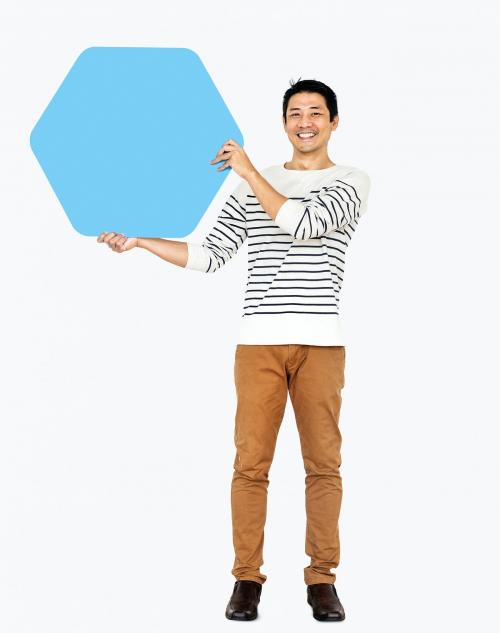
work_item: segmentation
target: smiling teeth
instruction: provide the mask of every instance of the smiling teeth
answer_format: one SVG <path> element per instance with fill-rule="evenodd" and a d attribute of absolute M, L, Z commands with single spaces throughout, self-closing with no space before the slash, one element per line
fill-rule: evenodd
<path fill-rule="evenodd" d="M 315 135 L 314 133 L 300 133 L 297 135 L 301 138 L 309 138 Z"/>

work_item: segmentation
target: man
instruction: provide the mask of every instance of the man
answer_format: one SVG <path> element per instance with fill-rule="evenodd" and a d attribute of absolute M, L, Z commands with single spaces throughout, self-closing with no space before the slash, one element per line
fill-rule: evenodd
<path fill-rule="evenodd" d="M 283 103 L 283 127 L 294 149 L 291 161 L 258 171 L 241 146 L 231 139 L 224 143 L 212 163 L 224 162 L 216 170 L 231 168 L 243 179 L 228 198 L 216 222 L 202 244 L 150 238 L 131 238 L 106 232 L 97 237 L 119 253 L 139 245 L 173 264 L 204 272 L 214 272 L 223 267 L 248 238 L 248 274 L 234 368 L 237 402 L 234 434 L 236 450 L 231 489 L 231 502 L 235 558 L 232 573 L 236 579 L 225 617 L 235 620 L 255 620 L 263 584 L 267 578 L 261 571 L 269 473 L 289 392 L 299 433 L 305 471 L 306 525 L 305 551 L 312 561 L 304 570 L 308 601 L 317 620 L 340 621 L 346 617 L 335 587 L 336 575 L 330 571 L 340 563 L 339 520 L 342 492 L 339 417 L 345 365 L 345 348 L 339 315 L 339 296 L 343 279 L 346 249 L 365 210 L 370 186 L 369 176 L 360 169 L 331 162 L 326 146 L 339 121 L 336 96 L 329 86 L 315 80 L 299 80 L 285 92 Z"/>

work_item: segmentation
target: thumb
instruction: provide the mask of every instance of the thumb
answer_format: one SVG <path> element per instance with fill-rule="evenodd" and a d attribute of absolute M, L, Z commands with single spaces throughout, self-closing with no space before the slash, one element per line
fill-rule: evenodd
<path fill-rule="evenodd" d="M 121 247 L 121 251 L 125 251 L 130 250 L 136 246 L 137 244 L 137 238 L 133 237 L 128 237 Z"/>

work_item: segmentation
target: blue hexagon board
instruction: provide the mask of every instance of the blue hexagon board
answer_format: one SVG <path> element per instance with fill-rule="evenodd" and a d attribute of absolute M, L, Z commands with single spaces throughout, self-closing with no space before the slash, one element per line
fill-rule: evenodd
<path fill-rule="evenodd" d="M 231 170 L 215 171 L 223 163 L 209 164 L 225 141 L 231 138 L 243 146 L 241 132 L 198 55 L 188 48 L 91 47 L 81 53 L 30 134 L 31 147 L 49 182 L 74 228 L 83 235 L 95 236 L 104 231 L 115 231 L 129 236 L 184 237 L 193 231 Z"/>

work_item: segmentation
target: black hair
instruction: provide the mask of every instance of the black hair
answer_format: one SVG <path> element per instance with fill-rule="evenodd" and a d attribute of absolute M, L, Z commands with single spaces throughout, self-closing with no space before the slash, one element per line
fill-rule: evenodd
<path fill-rule="evenodd" d="M 308 80 L 303 80 L 300 79 L 296 82 L 290 81 L 290 88 L 285 92 L 283 100 L 283 117 L 286 123 L 286 112 L 290 98 L 295 94 L 302 92 L 314 92 L 323 95 L 330 115 L 330 123 L 338 113 L 337 100 L 336 95 L 330 87 L 323 83 L 314 79 Z"/>

